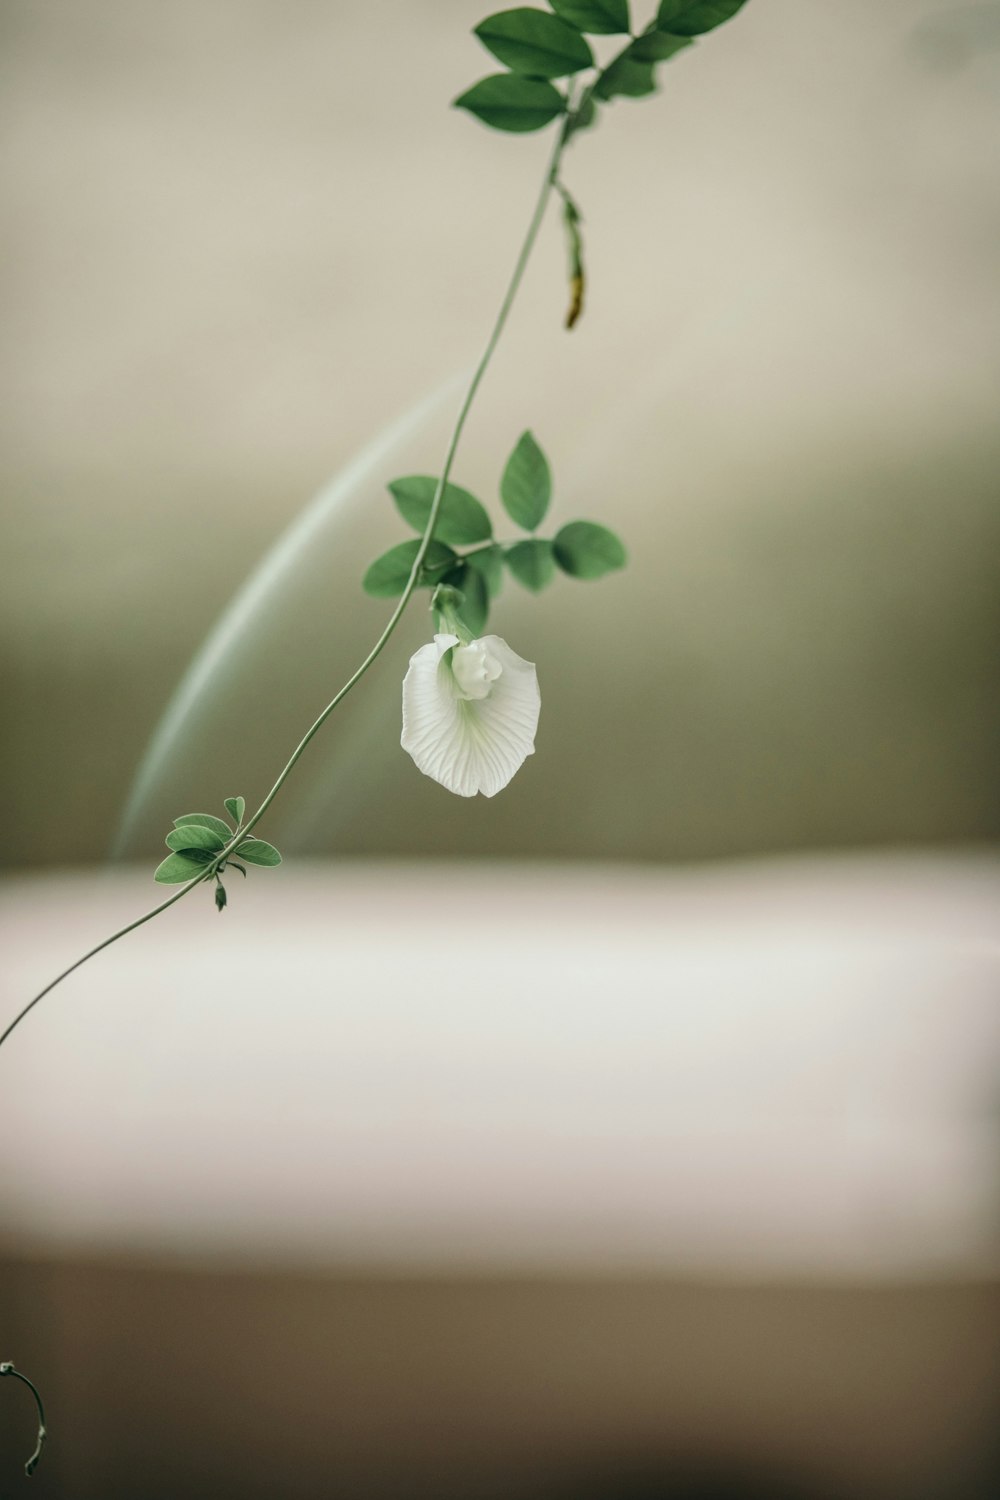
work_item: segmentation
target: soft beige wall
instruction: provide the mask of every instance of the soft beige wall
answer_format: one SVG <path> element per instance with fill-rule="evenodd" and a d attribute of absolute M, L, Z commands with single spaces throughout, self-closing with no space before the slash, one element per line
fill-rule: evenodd
<path fill-rule="evenodd" d="M 586 514 L 618 526 L 633 551 L 629 573 L 590 588 L 565 581 L 537 602 L 508 592 L 495 625 L 540 666 L 545 706 L 538 753 L 497 804 L 463 805 L 420 778 L 397 747 L 397 677 L 427 627 L 416 609 L 383 667 L 311 756 L 269 829 L 308 851 L 533 853 L 671 857 L 873 841 L 972 838 L 995 832 L 998 305 L 995 292 L 997 52 L 960 45 L 967 7 L 753 0 L 741 17 L 666 68 L 659 99 L 617 103 L 572 152 L 565 175 L 585 210 L 591 289 L 587 315 L 571 337 L 563 333 L 563 245 L 550 224 L 459 458 L 455 477 L 489 497 L 511 441 L 530 423 L 552 455 L 559 520 Z M 492 134 L 445 103 L 491 64 L 469 33 L 482 5 L 404 0 L 355 7 L 304 0 L 183 0 L 169 8 L 136 0 L 8 0 L 3 12 L 4 188 L 8 209 L 2 402 L 5 862 L 82 860 L 102 853 L 142 750 L 172 689 L 224 603 L 313 493 L 377 431 L 475 359 L 512 260 L 548 143 Z M 133 849 L 146 852 L 182 806 L 263 792 L 304 726 L 376 634 L 386 613 L 356 586 L 363 563 L 399 535 L 388 500 L 374 481 L 330 530 L 272 614 L 269 649 L 234 661 L 141 818 Z M 435 468 L 447 433 L 444 411 L 400 453 L 400 467 Z"/>

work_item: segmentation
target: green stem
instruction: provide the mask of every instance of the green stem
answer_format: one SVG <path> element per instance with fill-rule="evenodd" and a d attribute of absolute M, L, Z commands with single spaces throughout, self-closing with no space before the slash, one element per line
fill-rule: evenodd
<path fill-rule="evenodd" d="M 426 563 L 424 570 L 425 582 L 429 575 L 446 572 L 456 566 L 456 562 L 460 563 L 475 555 L 488 551 L 495 547 L 508 548 L 521 538 L 516 537 L 505 539 L 491 536 L 487 541 L 470 546 L 464 551 L 437 563 Z"/>
<path fill-rule="evenodd" d="M 315 720 L 295 749 L 259 808 L 205 870 L 163 903 L 102 941 L 56 977 L 26 1005 L 0 1036 L 0 1047 L 37 1003 L 89 959 L 171 906 L 212 875 L 266 813 L 304 751 L 334 710 L 373 665 L 394 632 L 419 581 L 420 575 L 442 504 L 444 493 L 468 414 L 496 348 L 519 289 L 557 177 L 560 159 L 568 137 L 572 114 L 566 112 L 547 165 L 535 207 L 508 286 L 483 353 L 471 379 L 456 420 L 421 541 L 405 588 L 388 622 L 369 654 Z"/>
<path fill-rule="evenodd" d="M 25 1464 L 24 1468 L 26 1477 L 31 1477 L 39 1462 L 47 1435 L 44 1408 L 39 1391 L 30 1379 L 15 1368 L 11 1361 L 0 1362 L 0 1377 L 12 1377 L 20 1381 L 30 1389 L 35 1401 L 38 1419 L 38 1430 L 35 1450 Z"/>
<path fill-rule="evenodd" d="M 73 972 L 101 951 L 155 917 L 178 901 L 209 876 L 213 867 L 207 866 L 206 871 L 178 890 L 169 898 L 142 916 L 105 939 L 79 958 L 42 989 L 21 1011 L 0 1035 L 0 1047 L 37 1003 Z"/>
<path fill-rule="evenodd" d="M 446 487 L 466 420 L 482 380 L 491 361 L 515 299 L 542 222 L 549 197 L 557 177 L 559 163 L 566 140 L 569 118 L 567 114 L 561 127 L 545 173 L 534 211 L 509 284 L 485 348 L 465 394 L 448 447 L 426 525 L 406 586 L 388 623 L 367 657 L 320 714 L 300 742 L 257 811 L 248 821 L 244 833 L 249 832 L 264 815 L 310 742 L 337 706 L 365 674 L 380 654 L 395 630 L 417 585 L 438 517 Z"/>

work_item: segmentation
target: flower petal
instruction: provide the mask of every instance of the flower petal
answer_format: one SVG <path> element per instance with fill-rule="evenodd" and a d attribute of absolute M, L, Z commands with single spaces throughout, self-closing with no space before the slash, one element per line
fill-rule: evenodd
<path fill-rule="evenodd" d="M 541 705 L 535 666 L 519 657 L 499 636 L 486 636 L 480 642 L 503 669 L 485 698 L 465 698 L 451 668 L 450 649 L 460 643 L 455 635 L 441 634 L 414 654 L 403 684 L 403 727 L 401 743 L 421 771 L 458 795 L 470 797 L 480 792 L 491 798 L 506 786 L 532 750 Z"/>

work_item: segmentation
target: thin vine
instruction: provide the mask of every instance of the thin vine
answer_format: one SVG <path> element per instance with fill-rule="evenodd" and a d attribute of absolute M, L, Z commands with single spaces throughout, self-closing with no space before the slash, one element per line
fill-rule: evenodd
<path fill-rule="evenodd" d="M 0 1034 L 0 1047 L 38 1003 L 85 963 L 210 881 L 219 912 L 229 904 L 223 873 L 281 864 L 277 848 L 253 834 L 314 737 L 378 659 L 418 588 L 428 588 L 440 633 L 412 659 L 403 688 L 403 744 L 420 769 L 460 795 L 493 794 L 505 786 L 533 748 L 539 701 L 535 670 L 496 636 L 483 634 L 504 571 L 533 592 L 548 586 L 558 571 L 574 579 L 594 580 L 625 565 L 625 550 L 615 533 L 593 521 L 570 521 L 549 538 L 536 535 L 552 499 L 550 463 L 530 430 L 520 434 L 498 485 L 502 507 L 526 536 L 509 544 L 496 541 L 488 511 L 473 495 L 450 481 L 465 423 L 514 305 L 553 191 L 562 201 L 570 299 L 564 325 L 571 329 L 582 315 L 585 286 L 582 213 L 559 173 L 566 147 L 615 100 L 641 98 L 657 91 L 657 68 L 738 12 L 746 0 L 661 0 L 653 18 L 642 30 L 633 30 L 628 0 L 549 0 L 549 10 L 521 7 L 491 15 L 474 32 L 505 70 L 482 79 L 453 101 L 492 129 L 523 134 L 560 122 L 524 238 L 484 349 L 460 406 L 439 476 L 405 476 L 388 487 L 402 519 L 418 534 L 376 559 L 364 574 L 363 587 L 373 597 L 397 599 L 391 615 L 368 655 L 307 729 L 259 806 L 248 818 L 243 796 L 223 799 L 231 823 L 208 813 L 183 814 L 165 838 L 169 853 L 154 872 L 157 882 L 181 887 L 160 904 L 107 937 L 74 961 L 28 1002 Z M 24 1467 L 29 1477 L 39 1462 L 47 1431 L 41 1397 L 34 1383 L 6 1361 L 0 1373 L 26 1384 L 35 1398 L 39 1424 L 36 1448 Z M 604 66 L 596 62 L 589 36 L 627 36 L 626 44 Z"/>

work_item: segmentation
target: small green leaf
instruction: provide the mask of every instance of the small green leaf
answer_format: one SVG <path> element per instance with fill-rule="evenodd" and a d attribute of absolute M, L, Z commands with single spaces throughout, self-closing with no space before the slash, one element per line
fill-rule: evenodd
<path fill-rule="evenodd" d="M 599 77 L 594 86 L 594 95 L 607 101 L 620 96 L 631 97 L 643 97 L 656 91 L 656 85 L 653 62 L 637 60 L 632 56 L 633 46 L 614 60 Z"/>
<path fill-rule="evenodd" d="M 626 554 L 623 545 L 616 535 L 608 529 L 595 523 L 580 521 L 563 526 L 554 539 L 553 548 L 556 562 L 568 575 L 581 579 L 595 579 L 609 572 L 626 566 Z"/>
<path fill-rule="evenodd" d="M 555 565 L 552 542 L 537 538 L 532 538 L 514 544 L 506 553 L 506 562 L 515 578 L 526 587 L 535 592 L 539 592 L 551 582 L 555 573 Z"/>
<path fill-rule="evenodd" d="M 370 565 L 362 580 L 362 586 L 369 595 L 380 598 L 394 598 L 402 594 L 408 581 L 414 560 L 421 544 L 419 539 L 412 539 L 393 547 Z M 456 560 L 456 555 L 452 549 L 437 541 L 432 541 L 425 557 L 425 568 L 431 570 L 447 567 Z"/>
<path fill-rule="evenodd" d="M 557 16 L 532 8 L 522 7 L 494 14 L 474 28 L 474 33 L 495 56 L 515 73 L 537 79 L 549 79 L 567 76 L 593 65 L 593 55 L 589 46 L 576 28 Z"/>
<path fill-rule="evenodd" d="M 174 820 L 175 829 L 195 825 L 211 830 L 225 843 L 232 837 L 233 831 L 223 820 L 210 814 L 195 813 L 181 816 Z M 221 845 L 202 845 L 199 840 L 190 840 L 191 845 L 201 847 L 221 847 Z M 181 847 L 175 844 L 171 847 Z"/>
<path fill-rule="evenodd" d="M 487 511 L 473 495 L 460 487 L 449 483 L 445 488 L 434 530 L 434 539 L 451 547 L 468 545 L 487 540 L 492 536 L 492 525 Z M 410 476 L 390 482 L 388 487 L 403 519 L 415 530 L 423 534 L 427 525 L 438 481 L 429 476 Z"/>
<path fill-rule="evenodd" d="M 237 797 L 225 798 L 224 805 L 237 826 L 241 824 L 244 816 L 246 804 L 243 796 Z"/>
<path fill-rule="evenodd" d="M 222 911 L 227 906 L 227 895 L 224 887 L 221 882 L 217 882 L 215 889 L 215 903 L 217 910 Z"/>
<path fill-rule="evenodd" d="M 464 600 L 457 607 L 457 614 L 474 638 L 482 634 L 488 620 L 490 604 L 490 597 L 485 578 L 481 572 L 464 561 L 458 568 L 449 573 L 444 581 L 461 591 Z"/>
<path fill-rule="evenodd" d="M 654 28 L 650 28 L 638 37 L 628 50 L 628 56 L 633 60 L 646 62 L 665 61 L 684 49 L 693 45 L 693 38 L 659 31 Z"/>
<path fill-rule="evenodd" d="M 177 884 L 184 883 L 203 873 L 207 864 L 211 862 L 211 856 L 205 855 L 201 857 L 191 856 L 176 852 L 171 854 L 160 863 L 154 874 L 154 880 L 162 884 Z"/>
<path fill-rule="evenodd" d="M 660 32 L 652 25 L 631 43 L 597 78 L 593 91 L 599 98 L 610 100 L 616 97 L 642 97 L 656 91 L 655 63 L 664 61 L 692 44 L 692 38 Z"/>
<path fill-rule="evenodd" d="M 266 841 L 254 838 L 250 838 L 242 843 L 235 852 L 240 858 L 250 864 L 271 867 L 281 864 L 281 855 L 275 847 Z"/>
<path fill-rule="evenodd" d="M 677 35 L 692 36 L 704 33 L 727 21 L 741 9 L 746 0 L 661 0 L 656 17 L 656 25 L 659 30 L 671 32 Z"/>
<path fill-rule="evenodd" d="M 481 636 L 488 622 L 490 607 L 490 594 L 484 574 L 473 566 L 467 565 L 462 585 L 465 601 L 459 610 L 460 617 L 475 637 Z"/>
<path fill-rule="evenodd" d="M 505 73 L 487 76 L 454 101 L 454 107 L 466 109 L 490 127 L 510 132 L 530 132 L 544 127 L 564 112 L 566 103 L 564 96 L 548 82 Z"/>
<path fill-rule="evenodd" d="M 581 31 L 594 35 L 624 34 L 630 30 L 628 0 L 549 0 L 552 10 Z"/>
<path fill-rule="evenodd" d="M 551 473 L 545 456 L 530 431 L 525 431 L 519 439 L 506 465 L 501 482 L 501 497 L 505 508 L 512 519 L 525 530 L 534 530 L 542 521 L 548 509 L 551 497 Z"/>
<path fill-rule="evenodd" d="M 464 560 L 467 565 L 481 573 L 491 598 L 498 596 L 501 591 L 503 582 L 503 548 L 497 543 L 490 546 L 467 554 Z"/>
<path fill-rule="evenodd" d="M 180 826 L 176 827 L 167 834 L 165 842 L 170 849 L 177 851 L 202 850 L 212 854 L 222 849 L 227 841 L 232 837 L 232 831 L 224 824 L 225 836 L 220 835 L 214 828 L 207 827 L 200 823 L 185 822 Z"/>

